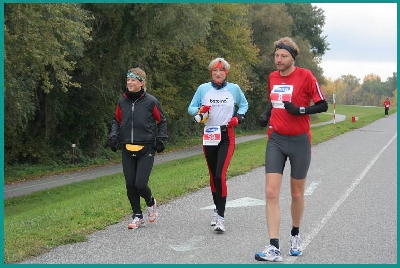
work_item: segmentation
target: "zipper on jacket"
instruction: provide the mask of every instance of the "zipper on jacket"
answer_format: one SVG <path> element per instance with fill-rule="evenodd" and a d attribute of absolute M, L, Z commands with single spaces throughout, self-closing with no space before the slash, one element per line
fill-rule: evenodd
<path fill-rule="evenodd" d="M 135 102 L 132 102 L 131 115 L 132 120 L 131 123 L 131 127 L 132 125 L 131 130 L 131 144 L 133 144 L 133 126 L 134 128 L 133 124 L 134 108 Z"/>
<path fill-rule="evenodd" d="M 131 126 L 132 124 L 131 131 L 131 144 L 133 144 L 133 136 L 134 120 L 134 115 L 135 103 L 141 98 L 136 99 L 138 100 L 132 101 L 131 116 L 132 114 L 131 119 L 132 117 L 131 122 Z"/>

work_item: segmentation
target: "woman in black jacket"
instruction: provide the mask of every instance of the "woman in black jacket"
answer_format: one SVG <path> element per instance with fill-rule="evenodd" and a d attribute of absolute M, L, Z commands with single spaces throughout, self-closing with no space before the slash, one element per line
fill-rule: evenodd
<path fill-rule="evenodd" d="M 165 142 L 167 138 L 167 122 L 158 100 L 153 96 L 145 91 L 146 74 L 141 68 L 131 68 L 127 74 L 127 89 L 119 100 L 116 108 L 115 117 L 112 124 L 112 128 L 109 136 L 111 149 L 116 152 L 121 145 L 122 155 L 122 165 L 126 183 L 127 195 L 130 202 L 133 213 L 132 218 L 134 219 L 128 225 L 128 229 L 136 229 L 145 224 L 140 204 L 140 197 L 144 198 L 147 206 L 148 218 L 149 222 L 154 222 L 158 214 L 156 210 L 156 202 L 148 185 L 150 175 L 154 162 L 154 158 L 155 152 L 159 153 L 163 151 L 165 147 Z"/>

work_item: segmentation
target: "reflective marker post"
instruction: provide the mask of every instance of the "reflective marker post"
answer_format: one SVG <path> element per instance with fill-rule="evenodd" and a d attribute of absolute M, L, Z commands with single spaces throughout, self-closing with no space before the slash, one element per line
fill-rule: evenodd
<path fill-rule="evenodd" d="M 72 164 L 76 164 L 76 157 L 75 152 L 76 144 L 72 144 L 71 146 L 72 150 L 71 161 Z"/>
<path fill-rule="evenodd" d="M 336 106 L 335 108 L 336 104 L 336 94 L 333 94 L 333 119 L 334 125 L 336 128 L 335 121 L 336 115 L 335 110 Z"/>

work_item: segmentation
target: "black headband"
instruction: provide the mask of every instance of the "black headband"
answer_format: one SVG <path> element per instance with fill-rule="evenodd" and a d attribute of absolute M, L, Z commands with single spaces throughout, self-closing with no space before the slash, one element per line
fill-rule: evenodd
<path fill-rule="evenodd" d="M 275 46 L 275 51 L 279 49 L 284 49 L 288 51 L 291 55 L 293 58 L 294 59 L 296 58 L 297 54 L 297 52 L 291 47 L 285 44 L 281 43 L 280 43 Z"/>

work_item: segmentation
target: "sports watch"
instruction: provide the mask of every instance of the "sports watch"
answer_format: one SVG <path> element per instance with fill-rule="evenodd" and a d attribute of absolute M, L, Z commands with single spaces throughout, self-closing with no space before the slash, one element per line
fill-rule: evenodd
<path fill-rule="evenodd" d="M 305 114 L 305 107 L 299 107 L 300 114 Z"/>

